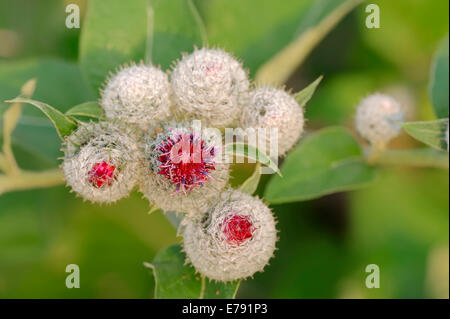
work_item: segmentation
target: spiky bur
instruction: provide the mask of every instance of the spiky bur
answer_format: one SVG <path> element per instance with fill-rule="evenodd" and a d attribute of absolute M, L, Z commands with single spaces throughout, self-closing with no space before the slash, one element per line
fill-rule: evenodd
<path fill-rule="evenodd" d="M 164 127 L 161 133 L 156 136 L 146 135 L 143 144 L 143 172 L 140 184 L 140 190 L 146 198 L 164 211 L 174 211 L 186 214 L 192 218 L 200 218 L 203 212 L 213 203 L 227 183 L 229 178 L 229 164 L 221 163 L 216 156 L 216 146 L 208 143 L 186 126 L 181 125 L 169 126 Z"/>
<path fill-rule="evenodd" d="M 245 129 L 250 128 L 266 128 L 266 133 L 265 140 L 267 141 L 266 148 L 266 153 L 269 153 L 270 142 L 271 138 L 270 129 L 277 129 L 278 133 L 278 141 L 271 141 L 278 143 L 278 155 L 283 155 L 295 145 L 303 132 L 304 126 L 304 119 L 303 110 L 299 105 L 293 96 L 283 90 L 272 87 L 266 86 L 250 91 L 248 104 L 244 109 L 241 119 L 241 127 Z"/>
<path fill-rule="evenodd" d="M 362 100 L 357 109 L 355 122 L 356 128 L 360 135 L 374 145 L 384 146 L 393 138 L 397 136 L 401 130 L 401 126 L 397 123 L 405 121 L 405 115 L 403 110 L 397 101 L 393 98 L 387 95 L 377 93 L 372 95 L 371 95 Z"/>
<path fill-rule="evenodd" d="M 170 101 L 169 97 L 170 93 L 170 87 L 167 74 L 155 67 L 150 65 L 144 65 L 143 63 L 123 68 L 108 80 L 101 94 L 101 104 L 105 111 L 106 116 L 110 119 L 119 119 L 129 123 L 137 124 L 143 127 L 155 120 L 161 120 L 165 118 L 169 115 Z"/>
<path fill-rule="evenodd" d="M 62 169 L 68 185 L 75 192 L 83 198 L 92 202 L 111 203 L 129 195 L 137 180 L 139 152 L 133 132 L 126 127 L 118 124 L 104 122 L 92 123 L 83 124 L 71 135 L 64 141 L 64 159 L 62 165 Z"/>
<path fill-rule="evenodd" d="M 222 193 L 220 201 L 206 213 L 205 218 L 201 221 L 188 220 L 182 231 L 184 249 L 188 259 L 199 273 L 211 279 L 225 282 L 248 277 L 259 271 L 263 271 L 269 260 L 273 255 L 277 238 L 277 233 L 273 216 L 269 208 L 259 199 L 236 190 L 229 190 Z"/>
<path fill-rule="evenodd" d="M 247 75 L 241 64 L 232 56 L 223 50 L 203 48 L 183 57 L 181 61 L 174 67 L 171 77 L 171 81 L 177 112 L 193 116 L 196 118 L 203 118 L 207 120 L 210 125 L 224 127 L 231 124 L 238 119 L 247 100 L 247 92 L 249 88 L 249 81 Z"/>

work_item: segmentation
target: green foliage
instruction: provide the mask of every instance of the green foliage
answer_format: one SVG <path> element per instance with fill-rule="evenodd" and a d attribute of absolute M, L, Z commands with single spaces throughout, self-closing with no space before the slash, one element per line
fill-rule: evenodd
<path fill-rule="evenodd" d="M 101 86 L 109 72 L 114 72 L 119 66 L 133 61 L 137 62 L 141 60 L 152 61 L 156 65 L 160 65 L 165 69 L 185 51 L 192 51 L 194 44 L 201 44 L 201 37 L 198 27 L 189 7 L 187 1 L 179 0 L 129 0 L 124 7 L 124 2 L 120 0 L 105 1 L 99 0 L 91 0 L 89 5 L 80 45 L 80 61 L 82 69 L 88 78 L 91 85 L 96 89 Z"/>
<path fill-rule="evenodd" d="M 104 118 L 104 111 L 100 105 L 96 102 L 84 102 L 86 103 L 79 104 L 66 111 L 65 115 L 67 116 L 74 117 L 85 117 L 95 119 L 99 119 Z"/>
<path fill-rule="evenodd" d="M 177 299 L 184 298 L 188 299 L 209 298 L 234 298 L 240 282 L 228 283 L 214 283 L 196 273 L 193 267 L 186 264 L 185 255 L 182 250 L 180 245 L 175 245 L 159 252 L 151 264 L 145 262 L 145 266 L 152 269 L 155 280 L 155 298 L 172 298 Z"/>
<path fill-rule="evenodd" d="M 0 61 L 0 115 L 10 106 L 3 101 L 19 96 L 21 86 L 31 78 L 37 78 L 36 88 L 32 99 L 44 102 L 63 112 L 73 106 L 94 99 L 94 95 L 84 79 L 77 65 L 55 59 L 43 59 L 39 60 L 11 61 Z M 12 142 L 17 154 L 17 160 L 24 165 L 38 168 L 52 166 L 56 166 L 57 162 L 56 158 L 60 156 L 60 141 L 56 132 L 51 123 L 39 109 L 30 107 L 24 107 L 22 115 L 12 135 Z"/>
<path fill-rule="evenodd" d="M 431 121 L 415 122 L 403 123 L 401 124 L 407 133 L 416 139 L 434 148 L 442 150 L 447 150 L 447 144 L 445 140 L 445 131 L 447 130 L 449 122 L 448 119 L 443 119 L 439 120 Z"/>
<path fill-rule="evenodd" d="M 275 162 L 265 153 L 261 151 L 256 147 L 252 145 L 238 142 L 231 144 L 225 145 L 225 151 L 224 149 L 225 154 L 235 154 L 236 157 L 242 157 L 250 159 L 256 162 L 257 161 L 265 165 L 270 168 L 274 172 L 280 174 L 279 168 Z"/>
<path fill-rule="evenodd" d="M 202 38 L 201 27 L 195 17 L 193 10 L 189 5 L 189 1 L 181 0 L 150 0 L 150 3 L 153 8 L 154 14 L 154 18 L 152 56 L 153 63 L 160 66 L 165 69 L 169 68 L 172 62 L 181 57 L 181 53 L 186 52 L 192 52 L 194 45 L 202 46 Z"/>
<path fill-rule="evenodd" d="M 265 197 L 268 201 L 274 204 L 284 203 L 311 199 L 335 192 L 352 190 L 368 184 L 375 178 L 374 170 L 365 163 L 360 147 L 349 132 L 345 129 L 338 127 L 331 127 L 320 131 L 305 138 L 299 144 L 286 159 L 281 168 L 282 177 L 274 176 L 267 185 Z"/>
<path fill-rule="evenodd" d="M 238 56 L 242 58 L 246 66 L 250 68 L 252 75 L 262 65 L 286 46 L 294 39 L 315 26 L 338 7 L 343 4 L 346 0 L 322 0 L 318 1 L 312 0 L 303 1 L 287 0 L 280 2 L 269 0 L 212 0 L 208 1 L 197 1 L 205 21 L 209 39 L 211 45 L 216 45 L 232 51 Z"/>
<path fill-rule="evenodd" d="M 352 225 L 349 236 L 349 247 L 356 258 L 352 261 L 356 266 L 354 274 L 350 277 L 358 283 L 362 282 L 363 270 L 366 265 L 373 262 L 380 267 L 381 275 L 380 289 L 359 288 L 360 294 L 367 298 L 418 298 L 431 297 L 430 292 L 429 272 L 431 248 L 448 245 L 449 223 L 448 207 L 449 180 L 448 171 L 436 170 L 411 170 L 403 169 L 385 169 L 380 172 L 380 178 L 369 187 L 350 194 L 349 201 L 350 221 Z M 446 267 L 445 262 L 443 258 L 441 267 Z"/>
<path fill-rule="evenodd" d="M 364 42 L 373 52 L 397 67 L 407 76 L 411 79 L 420 81 L 425 77 L 429 70 L 429 60 L 436 48 L 436 43 L 448 33 L 449 15 L 449 1 L 426 1 L 418 0 L 408 1 L 374 0 L 370 2 L 379 5 L 381 12 L 381 28 L 372 30 L 361 30 L 361 36 Z M 359 23 L 364 27 L 364 23 L 367 13 L 362 9 L 357 11 L 360 15 Z"/>
<path fill-rule="evenodd" d="M 448 297 L 448 292 L 432 294 L 429 276 L 434 275 L 445 284 L 430 261 L 436 245 L 447 251 L 441 265 L 448 275 L 448 173 L 422 166 L 442 167 L 448 156 L 443 150 L 443 120 L 437 122 L 405 123 L 405 130 L 414 137 L 438 149 L 409 149 L 409 141 L 401 137 L 393 142 L 402 150 L 386 151 L 380 159 L 381 164 L 402 165 L 400 169 L 384 169 L 374 183 L 370 183 L 375 172 L 364 163 L 361 152 L 348 132 L 339 128 L 326 129 L 305 137 L 286 159 L 281 171 L 284 177 L 259 175 L 257 165 L 253 175 L 249 165 L 239 165 L 236 171 L 250 177 L 240 188 L 252 194 L 259 183 L 269 183 L 266 192 L 280 203 L 308 199 L 369 184 L 367 188 L 313 200 L 275 206 L 281 238 L 276 256 L 267 270 L 242 284 L 239 296 L 250 298 L 321 298 L 354 297 L 399 298 Z M 175 242 L 175 230 L 159 211 L 147 216 L 148 204 L 135 194 L 113 206 L 101 207 L 82 202 L 62 187 L 1 194 L 0 202 L 0 298 L 147 298 L 153 296 L 152 278 L 141 264 L 143 260 L 151 260 L 160 249 Z M 87 15 L 82 19 L 82 36 L 78 50 L 78 31 L 64 28 L 64 1 L 44 1 L 24 8 L 24 0 L 8 1 L 0 4 L 0 29 L 14 32 L 21 44 L 18 55 L 0 60 L 0 116 L 10 106 L 2 101 L 18 96 L 22 84 L 33 77 L 38 79 L 34 100 L 53 106 L 48 112 L 67 123 L 64 116 L 95 119 L 102 116 L 94 102 L 105 76 L 123 63 L 145 59 L 165 68 L 184 51 L 192 51 L 194 44 L 201 45 L 204 34 L 197 16 L 187 0 L 88 1 L 80 1 L 82 12 L 88 7 Z M 439 41 L 448 31 L 448 1 L 374 0 L 381 8 L 381 29 L 366 30 L 364 5 L 359 7 L 331 33 L 289 82 L 288 87 L 298 88 L 323 73 L 327 80 L 306 107 L 309 133 L 325 125 L 352 125 L 351 119 L 358 101 L 370 92 L 385 91 L 400 85 L 408 92 L 416 107 L 412 121 L 425 121 L 433 118 L 425 92 L 429 73 L 429 94 L 437 118 L 448 118 L 448 36 L 435 56 L 434 68 L 429 72 L 430 61 Z M 283 0 L 193 0 L 205 25 L 210 44 L 232 51 L 254 75 L 260 67 L 321 23 L 346 0 Z M 60 144 L 57 133 L 43 113 L 36 108 L 22 107 L 23 113 L 12 135 L 14 153 L 20 165 L 36 169 L 56 165 Z M 209 282 L 193 274 L 190 293 L 195 298 L 234 297 L 238 286 Z M 177 244 L 172 252 L 164 251 L 154 260 L 168 285 L 183 277 L 168 278 L 166 274 L 178 270 L 191 276 L 192 267 L 183 266 L 184 258 Z M 382 273 L 380 289 L 364 289 L 364 268 L 370 261 L 379 264 Z M 78 263 L 82 270 L 82 288 L 69 290 L 64 287 L 65 265 Z M 82 72 L 76 64 L 56 59 L 17 60 L 25 56 L 53 56 L 76 59 L 78 52 Z M 178 293 L 167 286 L 157 288 L 168 294 Z M 405 169 L 405 162 L 421 169 Z M 323 143 L 322 135 L 328 135 L 329 143 Z M 353 179 L 359 171 L 361 179 Z"/>
<path fill-rule="evenodd" d="M 299 92 L 295 94 L 295 97 L 297 101 L 301 107 L 304 107 L 312 97 L 313 96 L 315 91 L 323 78 L 323 76 L 321 76 L 318 78 L 313 82 L 305 88 Z"/>
<path fill-rule="evenodd" d="M 448 118 L 449 114 L 449 44 L 448 35 L 441 43 L 437 52 L 435 56 L 432 69 L 431 68 L 429 91 L 430 96 L 434 109 L 435 113 L 438 118 Z"/>
<path fill-rule="evenodd" d="M 105 80 L 109 72 L 113 72 L 121 65 L 133 61 L 139 61 L 145 57 L 146 43 L 148 36 L 147 0 L 136 0 L 128 1 L 125 7 L 123 1 L 117 0 L 107 1 L 93 0 L 89 2 L 88 11 L 84 23 L 82 35 L 80 41 L 80 55 L 79 60 L 82 69 L 92 87 L 97 90 Z"/>
<path fill-rule="evenodd" d="M 242 183 L 239 188 L 241 191 L 249 194 L 253 194 L 256 190 L 260 181 L 261 176 L 260 172 L 261 166 L 259 162 L 258 162 L 255 167 L 254 171 L 251 176 Z"/>
<path fill-rule="evenodd" d="M 77 125 L 75 121 L 69 117 L 65 115 L 58 110 L 47 104 L 35 100 L 23 98 L 18 97 L 18 98 L 11 100 L 5 101 L 11 103 L 27 103 L 33 105 L 39 109 L 50 119 L 52 123 L 55 127 L 61 139 L 70 134 L 74 130 L 76 129 Z"/>

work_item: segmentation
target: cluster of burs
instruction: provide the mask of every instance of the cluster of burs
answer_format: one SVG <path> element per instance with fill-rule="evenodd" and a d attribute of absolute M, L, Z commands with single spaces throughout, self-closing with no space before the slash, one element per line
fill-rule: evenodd
<path fill-rule="evenodd" d="M 252 128 L 267 128 L 267 135 L 272 127 L 278 130 L 278 149 L 280 157 L 294 146 L 303 132 L 303 110 L 292 95 L 282 89 L 269 86 L 257 86 L 250 83 L 247 72 L 239 61 L 223 50 L 204 48 L 196 50 L 175 63 L 169 74 L 152 65 L 140 64 L 123 67 L 107 80 L 102 90 L 100 103 L 106 116 L 104 121 L 84 123 L 71 135 L 66 138 L 63 149 L 65 154 L 62 166 L 67 182 L 74 192 L 89 201 L 100 203 L 111 203 L 127 196 L 136 187 L 151 204 L 165 212 L 177 212 L 183 217 L 178 231 L 183 237 L 183 244 L 187 259 L 200 274 L 217 281 L 231 281 L 248 277 L 263 269 L 273 255 L 277 238 L 276 222 L 271 211 L 261 199 L 233 188 L 229 185 L 230 165 L 216 158 L 217 142 L 197 134 L 189 124 L 194 120 L 200 120 L 204 127 L 222 129 L 226 127 L 247 129 Z M 180 145 L 188 145 L 188 156 L 180 152 Z"/>
<path fill-rule="evenodd" d="M 99 203 L 111 203 L 127 196 L 136 187 L 152 205 L 163 211 L 181 213 L 183 218 L 179 229 L 187 259 L 199 273 L 211 279 L 225 282 L 249 277 L 267 265 L 276 248 L 277 232 L 272 212 L 262 200 L 229 186 L 230 165 L 216 158 L 217 142 L 196 133 L 189 123 L 193 120 L 200 120 L 205 127 L 254 129 L 265 128 L 264 139 L 268 141 L 271 129 L 278 130 L 278 155 L 283 156 L 296 144 L 303 132 L 304 121 L 303 110 L 292 95 L 280 88 L 250 84 L 247 72 L 233 56 L 221 50 L 204 48 L 185 56 L 175 63 L 169 75 L 155 66 L 142 64 L 124 67 L 108 79 L 101 93 L 101 105 L 105 112 L 106 120 L 81 124 L 64 142 L 64 159 L 62 166 L 68 185 L 84 199 Z M 374 145 L 385 144 L 401 130 L 398 123 L 404 119 L 403 111 L 396 101 L 385 95 L 375 94 L 362 101 L 356 113 L 356 126 L 360 134 Z"/>

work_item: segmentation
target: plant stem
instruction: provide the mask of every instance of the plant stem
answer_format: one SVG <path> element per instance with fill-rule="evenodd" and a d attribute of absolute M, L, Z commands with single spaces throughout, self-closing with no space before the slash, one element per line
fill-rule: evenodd
<path fill-rule="evenodd" d="M 20 173 L 20 169 L 16 161 L 12 150 L 11 141 L 11 135 L 17 124 L 20 117 L 22 113 L 22 107 L 21 103 L 16 102 L 11 105 L 3 114 L 3 145 L 2 149 L 3 153 L 0 153 L 0 168 L 7 174 L 16 175 Z M 18 97 L 31 97 L 34 92 L 36 85 L 37 80 L 34 77 L 25 83 L 21 88 L 21 93 Z M 1 192 L 1 186 L 0 188 L 0 194 Z"/>
<path fill-rule="evenodd" d="M 371 146 L 369 150 L 366 154 L 368 154 L 367 157 L 367 162 L 372 165 L 376 164 L 378 160 L 385 152 L 386 148 L 384 144 L 375 144 Z"/>
<path fill-rule="evenodd" d="M 432 167 L 436 168 L 449 169 L 449 158 L 448 153 L 431 149 L 414 149 L 412 150 L 400 150 L 388 151 L 384 152 L 378 156 L 375 160 L 375 164 L 386 165 L 399 165 L 417 167 Z"/>
<path fill-rule="evenodd" d="M 3 151 L 2 158 L 4 162 L 2 166 L 5 172 L 11 174 L 17 174 L 20 170 L 14 157 L 11 145 L 11 134 L 14 129 L 21 114 L 22 108 L 20 103 L 13 103 L 5 112 L 3 116 L 4 120 L 3 135 Z"/>
<path fill-rule="evenodd" d="M 32 189 L 37 188 L 43 188 L 63 184 L 64 178 L 62 172 L 58 169 L 51 169 L 44 171 L 39 172 L 25 171 L 20 171 L 19 173 L 12 175 L 0 175 L 0 195 L 6 192 L 18 190 Z"/>
<path fill-rule="evenodd" d="M 306 30 L 263 65 L 259 69 L 256 74 L 256 82 L 259 83 L 281 84 L 286 82 L 289 77 L 305 59 L 308 55 L 336 24 L 352 10 L 364 0 L 346 0 L 331 13 L 315 25 L 310 27 Z"/>
<path fill-rule="evenodd" d="M 8 171 L 8 165 L 4 156 L 1 152 L 0 155 L 0 170 L 4 172 Z"/>

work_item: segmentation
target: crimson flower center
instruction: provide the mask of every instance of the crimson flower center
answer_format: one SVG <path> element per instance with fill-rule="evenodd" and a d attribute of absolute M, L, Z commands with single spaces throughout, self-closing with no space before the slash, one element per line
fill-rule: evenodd
<path fill-rule="evenodd" d="M 228 216 L 225 220 L 222 226 L 222 230 L 224 235 L 225 235 L 226 239 L 229 243 L 240 244 L 249 238 L 252 238 L 254 230 L 255 229 L 248 216 L 243 216 L 235 214 L 236 215 Z"/>
<path fill-rule="evenodd" d="M 103 161 L 104 162 L 94 164 L 94 165 L 92 169 L 89 173 L 89 182 L 94 186 L 98 188 L 100 188 L 104 185 L 111 185 L 114 179 L 114 172 L 116 167 L 113 165 L 108 164 L 107 162 Z"/>
<path fill-rule="evenodd" d="M 178 192 L 180 189 L 184 192 L 189 191 L 196 187 L 201 186 L 207 181 L 210 176 L 210 171 L 215 170 L 214 159 L 214 148 L 206 146 L 203 140 L 195 138 L 193 134 L 177 134 L 168 138 L 161 142 L 156 148 L 159 153 L 158 160 L 161 164 L 159 168 L 158 174 L 165 176 L 175 186 Z"/>

